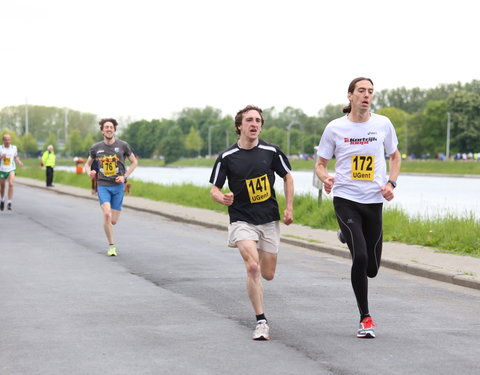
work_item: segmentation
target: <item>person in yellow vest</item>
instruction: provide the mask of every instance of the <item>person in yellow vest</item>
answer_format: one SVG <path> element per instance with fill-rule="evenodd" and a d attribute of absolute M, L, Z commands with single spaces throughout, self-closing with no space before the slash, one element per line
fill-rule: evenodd
<path fill-rule="evenodd" d="M 48 145 L 47 150 L 43 153 L 42 157 L 42 161 L 46 168 L 46 186 L 49 187 L 54 187 L 53 182 L 54 170 L 56 159 L 56 154 L 55 156 L 53 145 Z"/>

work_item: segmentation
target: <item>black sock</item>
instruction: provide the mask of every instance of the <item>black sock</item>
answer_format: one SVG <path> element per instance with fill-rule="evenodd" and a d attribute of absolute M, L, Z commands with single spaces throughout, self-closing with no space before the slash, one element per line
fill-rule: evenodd
<path fill-rule="evenodd" d="M 368 317 L 371 317 L 369 313 L 365 314 L 362 314 L 360 318 L 360 323 L 364 318 Z"/>
<path fill-rule="evenodd" d="M 256 318 L 257 322 L 261 320 L 265 320 L 267 323 L 267 320 L 263 312 L 262 314 L 256 315 Z"/>

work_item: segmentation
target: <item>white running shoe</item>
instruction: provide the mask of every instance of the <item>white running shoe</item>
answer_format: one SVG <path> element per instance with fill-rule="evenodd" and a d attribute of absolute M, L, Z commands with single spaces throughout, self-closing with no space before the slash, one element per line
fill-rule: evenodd
<path fill-rule="evenodd" d="M 253 333 L 252 339 L 255 340 L 263 341 L 268 340 L 270 339 L 269 334 L 269 327 L 266 321 L 265 320 L 261 320 L 259 321 L 258 321 L 255 329 Z"/>
<path fill-rule="evenodd" d="M 357 332 L 357 337 L 360 338 L 376 338 L 373 328 L 374 327 L 376 326 L 371 317 L 365 317 L 360 323 L 359 328 Z"/>

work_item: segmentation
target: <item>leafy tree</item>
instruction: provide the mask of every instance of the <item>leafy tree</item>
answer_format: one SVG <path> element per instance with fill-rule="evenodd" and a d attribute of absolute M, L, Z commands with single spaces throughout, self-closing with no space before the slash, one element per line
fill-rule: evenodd
<path fill-rule="evenodd" d="M 152 156 L 158 150 L 158 146 L 160 142 L 162 130 L 166 126 L 163 122 L 156 120 L 150 121 L 142 120 L 129 124 L 128 126 L 124 131 L 122 135 L 122 139 L 128 142 L 134 149 L 136 155 L 147 158 Z"/>
<path fill-rule="evenodd" d="M 165 164 L 170 164 L 179 159 L 185 154 L 185 149 L 183 139 L 184 135 L 179 127 L 176 126 L 169 129 L 166 136 L 161 141 L 160 153 L 164 156 L 165 160 Z"/>
<path fill-rule="evenodd" d="M 74 129 L 78 129 L 81 134 L 93 133 L 96 129 L 96 115 L 63 108 L 32 105 L 27 106 L 27 108 L 23 105 L 6 107 L 0 111 L 0 126 L 4 126 L 21 134 L 26 132 L 26 108 L 28 114 L 28 130 L 36 139 L 45 140 L 51 133 L 56 134 L 58 139 L 65 136 L 65 130 L 67 130 L 67 134 Z M 67 124 L 67 129 L 64 128 Z"/>
<path fill-rule="evenodd" d="M 403 87 L 391 90 L 385 90 L 375 93 L 374 105 L 374 109 L 385 107 L 395 107 L 403 110 L 409 113 L 414 113 L 420 111 L 424 106 L 427 97 L 426 91 L 419 88 L 407 89 Z"/>
<path fill-rule="evenodd" d="M 421 139 L 420 143 L 422 148 L 421 152 L 425 154 L 430 154 L 432 157 L 438 153 L 444 153 L 446 149 L 446 135 L 447 113 L 447 104 L 445 100 L 429 101 L 426 107 L 421 114 L 421 121 L 418 132 L 418 135 Z"/>
<path fill-rule="evenodd" d="M 458 152 L 476 152 L 476 150 L 480 150 L 480 95 L 462 90 L 460 90 L 451 94 L 447 101 L 448 107 L 451 112 L 451 118 L 453 125 L 454 123 L 452 134 L 454 141 L 454 148 L 456 148 Z"/>
<path fill-rule="evenodd" d="M 286 147 L 287 137 L 286 133 L 287 134 L 286 130 L 275 126 L 274 126 L 267 129 L 263 130 L 261 134 L 261 138 L 268 142 L 276 145 L 280 147 L 285 153 L 287 152 Z"/>
<path fill-rule="evenodd" d="M 409 154 L 408 147 L 408 114 L 404 111 L 398 108 L 390 107 L 386 107 L 378 110 L 376 113 L 383 115 L 389 118 L 394 126 L 397 136 L 399 143 L 399 150 L 403 153 Z"/>
<path fill-rule="evenodd" d="M 0 125 L 6 129 L 10 129 L 14 134 L 22 134 L 23 132 L 22 123 L 22 119 L 19 112 L 18 107 L 12 106 L 3 108 L 0 112 Z"/>
<path fill-rule="evenodd" d="M 92 147 L 92 145 L 96 143 L 96 141 L 93 136 L 92 134 L 88 134 L 83 141 L 83 150 L 85 150 L 85 153 L 80 155 L 85 155 L 85 157 L 88 157 L 90 148 Z"/>
<path fill-rule="evenodd" d="M 189 133 L 185 139 L 185 147 L 187 150 L 195 152 L 198 156 L 203 146 L 203 141 L 199 134 L 198 130 L 192 125 Z"/>
<path fill-rule="evenodd" d="M 183 134 L 188 134 L 192 125 L 196 126 L 199 130 L 203 137 L 204 136 L 203 132 L 210 126 L 214 125 L 222 119 L 221 114 L 221 110 L 208 106 L 202 109 L 198 108 L 185 108 L 178 114 L 177 123 Z"/>
<path fill-rule="evenodd" d="M 35 156 L 37 155 L 39 150 L 38 147 L 38 143 L 31 133 L 25 133 L 21 138 L 22 152 L 28 156 Z"/>
<path fill-rule="evenodd" d="M 74 156 L 85 155 L 89 152 L 85 145 L 78 129 L 75 129 L 71 131 L 67 141 L 66 147 L 66 151 L 71 155 Z"/>

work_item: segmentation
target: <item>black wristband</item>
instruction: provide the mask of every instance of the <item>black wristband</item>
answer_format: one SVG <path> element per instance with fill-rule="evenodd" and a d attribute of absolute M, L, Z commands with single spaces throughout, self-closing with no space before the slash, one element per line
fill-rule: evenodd
<path fill-rule="evenodd" d="M 395 181 L 389 180 L 386 182 L 389 183 L 394 187 L 392 188 L 396 188 L 397 187 L 397 183 Z"/>

